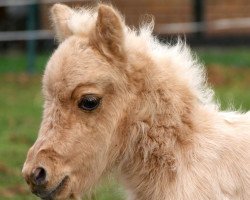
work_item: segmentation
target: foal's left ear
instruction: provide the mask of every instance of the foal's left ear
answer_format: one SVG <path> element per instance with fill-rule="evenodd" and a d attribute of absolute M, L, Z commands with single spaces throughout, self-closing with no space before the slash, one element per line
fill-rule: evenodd
<path fill-rule="evenodd" d="M 124 28 L 123 30 L 124 25 L 119 13 L 109 6 L 101 4 L 98 9 L 98 14 L 96 24 L 92 38 L 92 41 L 94 44 L 99 50 L 102 53 L 106 56 L 110 58 L 115 57 L 121 60 L 123 60 L 125 56 L 124 51 Z"/>
<path fill-rule="evenodd" d="M 71 17 L 72 16 L 74 11 L 69 7 L 65 5 L 61 4 L 56 4 L 52 6 L 51 11 L 51 16 L 57 39 L 61 42 L 72 34 L 71 30 L 69 29 L 68 22 Z"/>

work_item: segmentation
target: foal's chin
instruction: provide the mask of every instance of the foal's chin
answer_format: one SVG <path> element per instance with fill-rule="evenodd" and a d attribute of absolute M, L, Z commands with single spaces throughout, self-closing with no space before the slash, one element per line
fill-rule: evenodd
<path fill-rule="evenodd" d="M 71 188 L 71 184 L 72 184 L 69 177 L 67 176 L 66 176 L 63 178 L 54 185 L 46 189 L 40 189 L 42 188 L 37 189 L 36 187 L 32 187 L 31 189 L 32 193 L 33 193 L 41 199 L 44 200 L 64 200 L 73 199 L 77 200 L 82 198 L 78 195 L 75 195 Z"/>

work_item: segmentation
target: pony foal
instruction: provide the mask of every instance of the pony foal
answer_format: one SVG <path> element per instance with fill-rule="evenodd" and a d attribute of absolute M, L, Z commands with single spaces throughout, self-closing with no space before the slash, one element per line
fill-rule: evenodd
<path fill-rule="evenodd" d="M 250 200 L 250 113 L 242 114 L 220 112 L 212 99 L 213 94 L 207 86 L 203 69 L 192 55 L 187 47 L 180 42 L 173 46 L 160 44 L 151 35 L 153 25 L 146 25 L 135 31 L 128 28 L 117 11 L 110 6 L 100 4 L 96 10 L 83 9 L 79 10 L 74 10 L 64 5 L 57 4 L 52 7 L 52 19 L 60 45 L 50 59 L 46 67 L 43 80 L 44 110 L 43 117 L 37 141 L 29 151 L 22 172 L 33 193 L 44 199 L 78 199 L 104 176 L 111 171 L 117 171 L 118 179 L 123 185 L 130 200 Z"/>

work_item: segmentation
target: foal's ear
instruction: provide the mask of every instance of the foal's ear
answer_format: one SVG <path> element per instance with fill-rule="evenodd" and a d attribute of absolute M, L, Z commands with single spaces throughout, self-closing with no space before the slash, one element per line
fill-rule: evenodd
<path fill-rule="evenodd" d="M 59 42 L 61 42 L 72 34 L 72 33 L 68 26 L 68 22 L 72 15 L 74 11 L 69 7 L 65 5 L 61 4 L 56 4 L 52 6 L 51 11 L 51 16 L 53 24 L 55 31 L 56 36 Z"/>
<path fill-rule="evenodd" d="M 124 45 L 123 47 L 124 39 L 124 32 L 123 27 L 124 25 L 118 12 L 116 11 L 111 7 L 106 5 L 100 4 L 98 10 L 98 14 L 96 24 L 92 38 L 93 39 L 92 41 L 97 48 L 106 56 L 110 58 L 114 57 L 118 58 L 122 60 L 124 59 Z"/>

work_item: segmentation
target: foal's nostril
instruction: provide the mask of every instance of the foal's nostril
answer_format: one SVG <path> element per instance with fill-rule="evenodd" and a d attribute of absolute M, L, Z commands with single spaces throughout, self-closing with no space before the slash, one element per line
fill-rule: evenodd
<path fill-rule="evenodd" d="M 46 172 L 44 168 L 40 167 L 39 167 L 35 169 L 34 173 L 33 173 L 31 178 L 33 183 L 38 186 L 43 185 L 45 183 L 46 177 Z"/>

